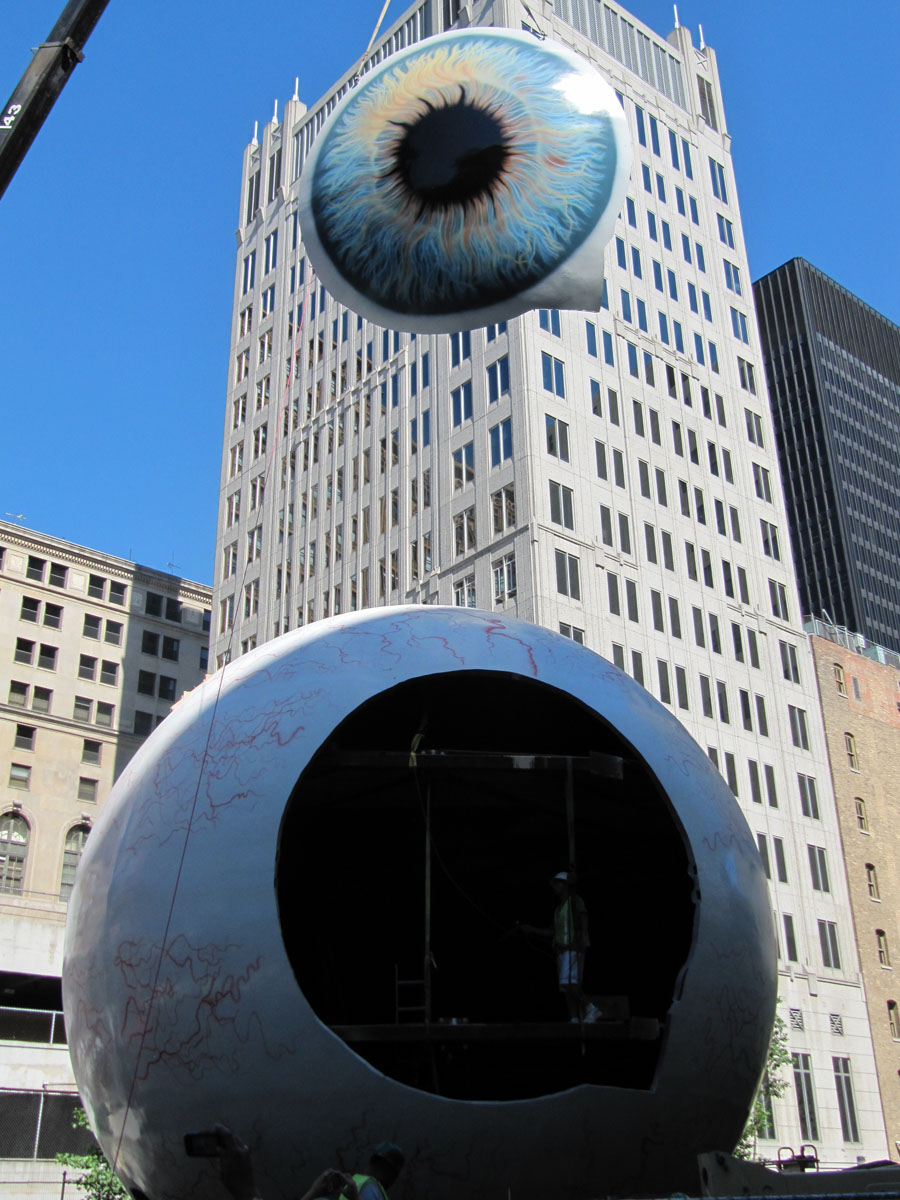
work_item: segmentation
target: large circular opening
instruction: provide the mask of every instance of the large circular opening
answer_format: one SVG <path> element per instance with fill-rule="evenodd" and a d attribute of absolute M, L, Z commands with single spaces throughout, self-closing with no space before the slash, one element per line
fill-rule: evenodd
<path fill-rule="evenodd" d="M 320 748 L 292 790 L 280 832 L 276 885 L 283 940 L 299 985 L 320 1019 L 382 1073 L 423 1090 L 464 1099 L 517 1099 L 544 1095 L 585 1083 L 648 1089 L 652 1085 L 667 1014 L 691 943 L 694 918 L 692 860 L 673 807 L 634 748 L 595 712 L 566 693 L 532 679 L 499 672 L 462 671 L 411 680 L 379 694 L 350 714 Z M 575 868 L 577 892 L 587 908 L 590 938 L 582 984 L 589 1019 L 570 1021 L 570 1000 L 560 991 L 551 936 L 521 932 L 521 923 L 550 931 L 559 899 L 550 883 L 552 875 Z"/>

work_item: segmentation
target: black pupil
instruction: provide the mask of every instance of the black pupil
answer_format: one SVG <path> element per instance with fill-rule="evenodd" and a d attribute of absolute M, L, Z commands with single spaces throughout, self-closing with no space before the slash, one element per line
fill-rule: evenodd
<path fill-rule="evenodd" d="M 456 204 L 465 205 L 489 190 L 502 171 L 509 154 L 500 122 L 490 114 L 462 99 L 455 103 L 438 109 L 431 108 L 413 124 L 408 125 L 396 152 L 395 173 L 400 175 L 410 191 L 425 207 L 444 207 Z"/>

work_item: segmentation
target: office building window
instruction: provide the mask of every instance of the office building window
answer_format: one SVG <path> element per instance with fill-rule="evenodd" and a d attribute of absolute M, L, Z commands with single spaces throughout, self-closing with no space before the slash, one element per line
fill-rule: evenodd
<path fill-rule="evenodd" d="M 515 494 L 513 485 L 508 485 L 493 494 L 491 498 L 493 526 L 494 533 L 502 533 L 506 529 L 514 527 L 516 522 L 515 509 Z"/>
<path fill-rule="evenodd" d="M 799 683 L 800 679 L 798 658 L 796 648 L 793 644 L 780 640 L 779 645 L 783 677 L 790 682 Z"/>
<path fill-rule="evenodd" d="M 458 557 L 477 549 L 475 508 L 472 506 L 454 516 L 454 537 L 455 553 Z"/>
<path fill-rule="evenodd" d="M 508 356 L 504 356 L 487 366 L 488 395 L 489 403 L 497 402 L 501 396 L 508 394 L 510 390 L 509 361 Z M 464 390 L 467 386 L 471 394 L 471 384 L 463 385 Z"/>
<path fill-rule="evenodd" d="M 68 901 L 73 887 L 76 871 L 88 836 L 90 832 L 90 826 L 86 824 L 80 824 L 70 829 L 67 834 L 65 842 L 59 896 L 60 901 Z"/>
<path fill-rule="evenodd" d="M 15 748 L 34 752 L 36 740 L 36 728 L 32 726 L 24 724 L 17 724 L 14 739 Z"/>
<path fill-rule="evenodd" d="M 835 1084 L 844 1142 L 859 1142 L 860 1138 L 853 1092 L 849 1058 L 834 1056 L 832 1060 Z"/>
<path fill-rule="evenodd" d="M 825 849 L 822 847 L 811 844 L 807 846 L 812 885 L 814 890 L 826 893 L 830 892 L 830 888 Z"/>
<path fill-rule="evenodd" d="M 88 777 L 80 777 L 77 790 L 77 798 L 81 801 L 96 802 L 97 798 L 98 784 L 98 780 Z"/>
<path fill-rule="evenodd" d="M 456 606 L 465 607 L 476 607 L 475 580 L 475 575 L 471 574 L 458 581 L 454 585 L 454 602 Z"/>
<path fill-rule="evenodd" d="M 81 762 L 93 765 L 99 765 L 101 761 L 102 747 L 102 743 L 94 740 L 84 739 Z"/>
<path fill-rule="evenodd" d="M 789 721 L 791 730 L 792 740 L 794 746 L 808 751 L 810 748 L 807 716 L 806 711 L 795 706 L 788 704 Z"/>
<path fill-rule="evenodd" d="M 809 1141 L 819 1140 L 819 1135 L 810 1057 L 808 1053 L 795 1053 L 791 1055 L 792 1060 L 795 1090 L 802 1138 Z"/>
<path fill-rule="evenodd" d="M 512 439 L 511 418 L 507 418 L 490 428 L 489 432 L 490 464 L 492 468 L 499 466 L 502 462 L 512 457 Z"/>
<path fill-rule="evenodd" d="M 549 481 L 550 515 L 551 522 L 569 529 L 574 529 L 574 498 L 572 489 L 551 480 Z"/>
<path fill-rule="evenodd" d="M 23 887 L 30 828 L 25 818 L 14 812 L 6 812 L 0 818 L 0 893 L 21 894 Z M 13 782 L 12 772 L 10 778 L 10 786 L 18 787 L 22 785 Z M 31 768 L 24 768 L 30 773 Z"/>
<path fill-rule="evenodd" d="M 470 441 L 459 447 L 452 452 L 454 486 L 454 490 L 459 490 L 473 482 L 475 474 L 474 463 L 474 443 Z M 392 524 L 397 523 L 392 520 Z"/>
<path fill-rule="evenodd" d="M 41 643 L 39 648 L 38 659 L 38 667 L 45 670 L 56 671 L 58 648 Z"/>
<path fill-rule="evenodd" d="M 840 969 L 841 963 L 838 946 L 836 923 L 819 919 L 818 927 L 823 966 L 827 968 Z"/>
<path fill-rule="evenodd" d="M 800 796 L 802 816 L 815 820 L 819 820 L 819 808 L 818 804 L 816 782 L 814 778 L 799 772 L 797 776 Z"/>
<path fill-rule="evenodd" d="M 577 557 L 562 550 L 556 549 L 555 554 L 557 589 L 559 594 L 568 596 L 574 600 L 580 600 L 581 596 L 580 589 L 579 561 Z"/>
<path fill-rule="evenodd" d="M 569 445 L 569 427 L 567 423 L 549 415 L 545 415 L 546 444 L 548 453 L 564 462 L 570 462 Z"/>
<path fill-rule="evenodd" d="M 452 420 L 454 428 L 460 425 L 465 421 L 471 419 L 473 414 L 472 403 L 472 384 L 470 380 L 451 391 Z M 499 398 L 499 390 L 494 398 Z"/>
<path fill-rule="evenodd" d="M 493 563 L 494 602 L 498 604 L 502 604 L 515 597 L 517 590 L 515 555 L 511 553 Z"/>
<path fill-rule="evenodd" d="M 785 956 L 787 961 L 792 962 L 798 962 L 798 957 L 795 930 L 792 914 L 782 914 L 785 943 Z"/>
<path fill-rule="evenodd" d="M 771 873 L 767 839 L 765 835 L 758 832 L 756 836 L 758 849 L 766 878 L 771 880 Z"/>
<path fill-rule="evenodd" d="M 542 351 L 542 378 L 544 389 L 565 400 L 565 389 L 564 366 L 563 362 Z"/>
<path fill-rule="evenodd" d="M 561 332 L 560 315 L 559 310 L 539 309 L 539 324 L 541 329 L 557 337 L 561 337 Z"/>

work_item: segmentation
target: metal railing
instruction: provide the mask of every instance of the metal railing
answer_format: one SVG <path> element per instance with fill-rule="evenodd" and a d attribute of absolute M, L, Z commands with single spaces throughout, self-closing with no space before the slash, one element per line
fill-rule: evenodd
<path fill-rule="evenodd" d="M 33 1180 L 25 1178 L 5 1179 L 0 1171 L 0 1200 L 53 1200 L 80 1200 L 84 1193 L 77 1187 L 70 1172 L 63 1170 L 59 1182 L 44 1180 Z"/>
<path fill-rule="evenodd" d="M 808 634 L 816 635 L 844 647 L 853 652 L 883 664 L 900 669 L 900 653 L 870 641 L 862 634 L 828 622 L 818 617 L 809 616 L 804 619 L 804 631 Z"/>
<path fill-rule="evenodd" d="M 63 1046 L 67 1044 L 64 1015 L 61 1011 L 5 1007 L 0 1007 L 0 1041 L 27 1042 L 37 1044 L 56 1045 Z"/>
<path fill-rule="evenodd" d="M 18 886 L 18 882 L 11 882 L 6 884 L 0 884 L 0 902 L 8 899 L 27 900 L 33 900 L 53 903 L 58 909 L 61 919 L 65 919 L 66 905 L 67 901 L 61 898 L 58 891 L 52 893 L 31 889 L 25 889 Z"/>

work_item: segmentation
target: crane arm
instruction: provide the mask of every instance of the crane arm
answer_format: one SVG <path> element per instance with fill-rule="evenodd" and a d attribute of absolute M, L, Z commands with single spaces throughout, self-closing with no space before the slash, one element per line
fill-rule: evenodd
<path fill-rule="evenodd" d="M 69 0 L 45 42 L 41 44 L 0 115 L 0 196 L 2 196 L 68 79 L 83 56 L 83 47 L 107 5 L 108 0 Z"/>

